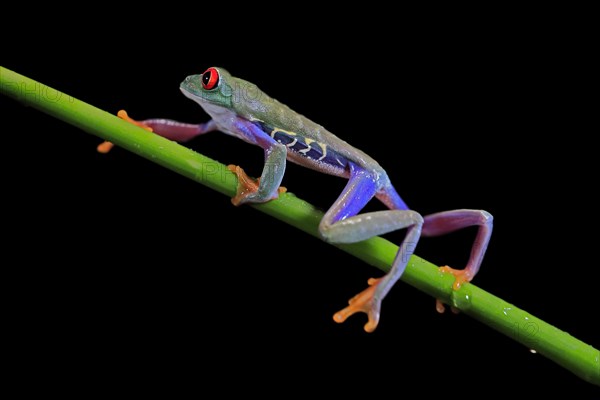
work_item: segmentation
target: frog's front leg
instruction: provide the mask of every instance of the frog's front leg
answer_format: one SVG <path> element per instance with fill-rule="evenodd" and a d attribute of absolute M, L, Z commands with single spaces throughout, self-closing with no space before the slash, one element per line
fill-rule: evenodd
<path fill-rule="evenodd" d="M 259 146 L 264 149 L 265 161 L 261 176 L 257 182 L 248 177 L 243 170 L 239 166 L 229 165 L 228 169 L 235 173 L 238 178 L 237 194 L 232 198 L 233 205 L 240 205 L 246 203 L 262 203 L 277 198 L 280 193 L 285 192 L 285 188 L 280 187 L 285 171 L 286 164 L 287 150 L 286 146 L 276 141 L 270 136 L 255 125 L 242 120 L 236 123 L 236 128 L 244 137 L 248 141 Z"/>
<path fill-rule="evenodd" d="M 129 117 L 125 110 L 120 110 L 117 114 L 118 117 L 124 120 L 168 139 L 182 143 L 190 140 L 197 136 L 213 131 L 217 129 L 216 123 L 212 120 L 205 123 L 195 124 L 185 123 L 168 119 L 149 119 L 138 121 Z M 106 141 L 97 146 L 98 153 L 108 153 L 114 145 L 110 142 Z"/>
<path fill-rule="evenodd" d="M 405 228 L 408 228 L 404 241 L 396 255 L 389 273 L 379 279 L 370 279 L 368 288 L 350 300 L 348 306 L 334 315 L 334 320 L 340 323 L 356 312 L 365 312 L 368 316 L 368 321 L 364 327 L 367 332 L 372 332 L 377 326 L 379 319 L 381 302 L 386 295 L 405 270 L 407 263 L 415 248 L 420 236 L 423 219 L 417 212 L 406 209 L 399 209 L 404 205 L 400 200 L 394 202 L 391 196 L 388 203 L 396 209 L 358 214 L 367 203 L 375 196 L 381 197 L 386 195 L 381 190 L 382 182 L 378 182 L 378 174 L 364 169 L 350 162 L 350 177 L 348 183 L 336 202 L 326 213 L 318 228 L 325 240 L 336 243 L 349 243 L 361 241 L 374 236 Z M 388 187 L 390 196 L 396 193 L 388 182 L 384 182 L 384 187 Z"/>

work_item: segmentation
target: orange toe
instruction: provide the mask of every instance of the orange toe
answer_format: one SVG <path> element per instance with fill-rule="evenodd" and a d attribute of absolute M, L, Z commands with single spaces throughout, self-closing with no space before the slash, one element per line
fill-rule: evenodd
<path fill-rule="evenodd" d="M 100 153 L 105 154 L 109 152 L 114 146 L 114 145 L 112 142 L 106 141 L 97 146 L 97 151 Z"/>
<path fill-rule="evenodd" d="M 443 314 L 445 311 L 445 306 L 441 300 L 437 299 L 436 300 L 436 311 L 441 314 Z"/>
<path fill-rule="evenodd" d="M 436 300 L 436 310 L 438 313 L 443 314 L 444 313 L 446 308 L 445 307 L 444 303 L 441 300 L 437 299 Z M 450 308 L 452 313 L 457 314 L 459 314 L 460 311 L 456 308 L 452 306 Z"/>

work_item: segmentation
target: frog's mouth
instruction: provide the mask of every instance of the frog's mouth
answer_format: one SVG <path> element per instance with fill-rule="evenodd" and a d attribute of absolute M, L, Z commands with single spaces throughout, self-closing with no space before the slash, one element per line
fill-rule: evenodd
<path fill-rule="evenodd" d="M 203 90 L 201 82 L 202 80 L 202 75 L 192 75 L 187 77 L 180 83 L 180 89 L 185 96 L 195 101 L 200 104 L 210 100 L 210 95 Z"/>
<path fill-rule="evenodd" d="M 184 80 L 186 81 L 181 83 L 180 88 L 181 92 L 187 97 L 197 102 L 198 103 L 202 103 L 208 101 L 202 95 L 202 91 L 195 88 L 193 84 L 190 84 L 190 76 Z"/>
<path fill-rule="evenodd" d="M 218 120 L 222 120 L 227 118 L 231 116 L 232 111 L 225 107 L 215 103 L 211 101 L 209 97 L 204 94 L 207 92 L 201 91 L 199 95 L 191 91 L 183 83 L 180 87 L 181 92 L 188 98 L 194 101 L 200 105 L 213 119 Z"/>

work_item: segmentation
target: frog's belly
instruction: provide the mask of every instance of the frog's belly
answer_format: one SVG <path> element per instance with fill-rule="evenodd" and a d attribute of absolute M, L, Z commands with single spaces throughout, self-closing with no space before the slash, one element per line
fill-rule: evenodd
<path fill-rule="evenodd" d="M 349 171 L 347 167 L 347 160 L 344 161 L 346 166 L 343 167 L 336 162 L 338 161 L 330 162 L 333 160 L 320 160 L 311 158 L 292 150 L 288 150 L 287 155 L 287 159 L 295 163 L 314 170 L 336 176 L 348 178 L 349 176 Z"/>

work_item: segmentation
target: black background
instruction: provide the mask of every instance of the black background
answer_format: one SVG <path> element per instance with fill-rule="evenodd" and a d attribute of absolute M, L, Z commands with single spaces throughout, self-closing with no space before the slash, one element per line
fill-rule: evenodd
<path fill-rule="evenodd" d="M 593 389 L 571 373 L 467 316 L 435 313 L 434 300 L 402 282 L 384 300 L 380 325 L 373 335 L 362 332 L 363 314 L 338 325 L 330 317 L 380 271 L 248 207 L 234 208 L 227 198 L 119 148 L 105 156 L 94 152 L 99 139 L 5 97 L 0 97 L 7 164 L 4 194 L 8 252 L 16 252 L 16 262 L 9 262 L 18 294 L 9 306 L 18 311 L 20 333 L 48 361 L 65 358 L 81 366 L 108 361 L 115 371 L 174 372 L 184 380 L 202 377 L 204 385 L 224 375 L 233 382 L 255 372 L 254 389 L 266 392 L 277 381 L 310 391 L 317 382 L 327 381 L 332 389 L 364 388 L 395 390 L 400 397 L 407 388 L 433 393 L 460 393 L 477 384 L 508 394 L 539 394 L 566 387 L 582 392 Z M 495 228 L 489 250 L 474 284 L 599 348 L 598 324 L 596 152 L 589 140 L 594 132 L 581 123 L 588 111 L 580 100 L 585 91 L 585 62 L 558 30 L 530 29 L 519 22 L 429 20 L 426 16 L 408 25 L 383 21 L 374 29 L 349 20 L 342 30 L 326 28 L 329 19 L 312 15 L 308 27 L 313 35 L 292 36 L 287 30 L 250 16 L 235 22 L 220 15 L 192 24 L 193 15 L 180 16 L 175 27 L 155 25 L 156 21 L 115 15 L 102 27 L 47 23 L 38 38 L 3 48 L 2 65 L 112 113 L 124 107 L 134 118 L 165 117 L 191 122 L 206 121 L 207 115 L 177 90 L 182 78 L 216 65 L 257 84 L 261 89 L 371 155 L 385 168 L 405 202 L 423 214 L 457 208 L 484 208 L 495 216 Z M 225 135 L 213 132 L 187 145 L 220 162 L 240 164 L 252 175 L 260 174 L 263 151 Z M 290 191 L 324 209 L 331 205 L 346 182 L 290 164 L 283 182 Z M 463 267 L 475 232 L 469 229 L 446 237 L 421 240 L 416 253 L 434 263 Z M 403 236 L 398 232 L 388 237 L 398 242 Z M 99 29 L 96 39 L 86 33 Z"/>

